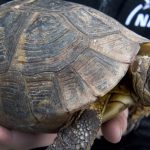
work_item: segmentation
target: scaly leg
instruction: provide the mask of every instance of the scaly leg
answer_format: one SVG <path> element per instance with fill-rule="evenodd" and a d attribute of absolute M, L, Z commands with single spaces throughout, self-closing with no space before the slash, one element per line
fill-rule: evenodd
<path fill-rule="evenodd" d="M 51 145 L 45 150 L 90 150 L 91 147 L 93 143 L 95 138 L 96 138 L 97 133 L 100 127 L 101 122 L 99 118 L 98 120 L 97 113 L 97 112 L 93 110 L 86 110 L 80 117 L 80 118 L 73 123 L 73 124 L 65 129 L 61 130 L 58 134 L 58 136 L 52 145 Z"/>

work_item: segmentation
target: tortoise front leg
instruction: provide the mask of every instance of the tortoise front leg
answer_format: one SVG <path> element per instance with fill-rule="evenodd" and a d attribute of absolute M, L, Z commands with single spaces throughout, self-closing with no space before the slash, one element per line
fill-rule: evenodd
<path fill-rule="evenodd" d="M 101 122 L 99 118 L 98 120 L 97 113 L 97 112 L 93 110 L 86 110 L 80 117 L 79 119 L 75 121 L 72 125 L 67 128 L 62 130 L 59 132 L 57 137 L 53 144 L 49 146 L 46 150 L 90 150 L 95 138 L 96 138 L 97 133 L 100 127 Z"/>

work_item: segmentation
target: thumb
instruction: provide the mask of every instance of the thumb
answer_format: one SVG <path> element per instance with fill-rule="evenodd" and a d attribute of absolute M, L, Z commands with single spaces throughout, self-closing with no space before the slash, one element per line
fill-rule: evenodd
<path fill-rule="evenodd" d="M 112 143 L 116 143 L 120 141 L 123 134 L 126 131 L 127 127 L 127 123 L 128 113 L 128 109 L 125 110 L 119 114 L 114 118 L 107 122 L 102 125 L 102 133 L 105 139 Z"/>

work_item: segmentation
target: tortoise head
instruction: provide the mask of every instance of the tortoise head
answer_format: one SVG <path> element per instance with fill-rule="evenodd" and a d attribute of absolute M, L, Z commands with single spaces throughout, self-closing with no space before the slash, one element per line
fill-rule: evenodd
<path fill-rule="evenodd" d="M 130 69 L 132 76 L 132 81 L 134 90 L 137 96 L 138 95 L 139 102 L 146 106 L 150 106 L 150 42 L 145 43 L 141 44 L 141 48 L 138 55 L 137 55 L 136 59 L 132 64 L 130 67 Z"/>

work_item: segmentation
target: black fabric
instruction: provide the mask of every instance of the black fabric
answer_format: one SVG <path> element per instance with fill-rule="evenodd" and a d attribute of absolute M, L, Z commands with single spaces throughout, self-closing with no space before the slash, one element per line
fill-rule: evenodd
<path fill-rule="evenodd" d="M 120 12 L 116 18 L 119 21 L 123 24 L 128 28 L 143 36 L 144 36 L 150 39 L 150 0 L 149 3 L 143 0 L 135 0 L 137 1 L 126 0 L 126 3 L 124 3 L 124 7 L 120 10 Z M 130 19 L 130 23 L 127 24 L 127 19 L 129 19 L 129 15 L 132 19 Z M 131 14 L 133 14 L 133 17 L 131 17 Z"/>
<path fill-rule="evenodd" d="M 4 3 L 11 1 L 9 0 L 0 0 L 0 5 Z"/>
<path fill-rule="evenodd" d="M 65 0 L 68 1 L 73 2 L 81 4 L 92 7 L 92 8 L 99 9 L 100 1 L 98 0 Z"/>
<path fill-rule="evenodd" d="M 126 0 L 98 0 L 100 1 L 99 10 L 112 17 L 116 19 L 117 19 L 119 14 L 120 14 L 120 12 L 124 6 L 124 5 L 126 2 Z"/>

